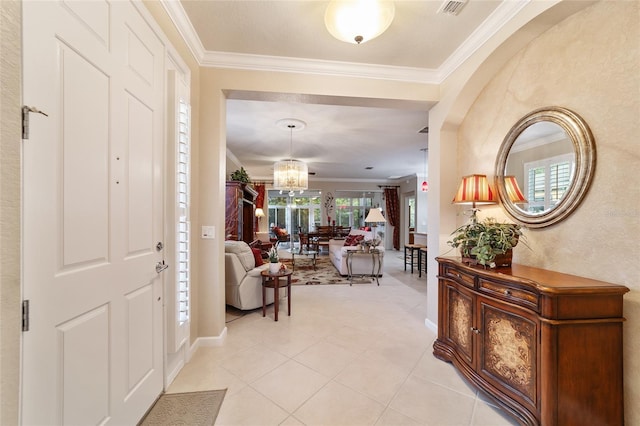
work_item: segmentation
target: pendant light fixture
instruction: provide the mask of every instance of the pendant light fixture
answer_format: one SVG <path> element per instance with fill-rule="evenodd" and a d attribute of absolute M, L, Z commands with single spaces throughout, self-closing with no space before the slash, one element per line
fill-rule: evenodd
<path fill-rule="evenodd" d="M 332 0 L 327 7 L 325 14 L 325 25 L 330 34 L 339 40 L 354 44 L 359 44 L 364 43 L 377 37 L 387 30 L 394 18 L 395 10 L 394 3 L 390 0 Z"/>
<path fill-rule="evenodd" d="M 303 121 L 292 119 L 284 119 L 277 122 L 278 127 L 289 130 L 290 134 L 290 157 L 285 160 L 279 161 L 274 164 L 274 178 L 273 187 L 278 190 L 289 193 L 289 196 L 293 196 L 295 191 L 299 191 L 301 193 L 308 188 L 308 169 L 307 164 L 299 160 L 293 159 L 293 130 L 298 131 L 303 129 L 307 125 Z"/>
<path fill-rule="evenodd" d="M 420 150 L 425 152 L 425 172 L 424 179 L 421 186 L 421 191 L 424 192 L 428 192 L 427 172 L 428 161 L 427 156 L 428 148 L 424 148 Z"/>

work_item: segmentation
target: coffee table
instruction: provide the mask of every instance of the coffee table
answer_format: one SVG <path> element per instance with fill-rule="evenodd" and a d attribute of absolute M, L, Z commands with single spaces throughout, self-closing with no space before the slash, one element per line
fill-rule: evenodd
<path fill-rule="evenodd" d="M 291 276 L 293 272 L 292 270 L 284 269 L 275 274 L 270 273 L 269 270 L 261 271 L 262 283 L 262 309 L 263 317 L 266 317 L 266 288 L 274 288 L 274 320 L 278 322 L 279 298 L 279 289 L 286 286 L 287 290 L 288 317 L 291 315 Z M 286 278 L 286 284 L 282 286 L 280 284 L 280 278 Z"/>
<path fill-rule="evenodd" d="M 300 248 L 293 248 L 288 251 L 291 253 L 292 257 L 292 270 L 295 271 L 295 256 L 307 256 L 307 257 L 311 256 L 312 257 L 312 261 L 313 269 L 316 270 L 316 263 L 318 252 L 319 251 L 313 250 L 308 250 Z"/>

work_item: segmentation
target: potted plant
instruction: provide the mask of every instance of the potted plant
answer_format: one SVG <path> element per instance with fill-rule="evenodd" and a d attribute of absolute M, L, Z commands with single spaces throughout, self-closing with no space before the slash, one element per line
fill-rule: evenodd
<path fill-rule="evenodd" d="M 276 247 L 272 247 L 269 251 L 268 253 L 269 261 L 269 272 L 272 274 L 277 274 L 280 270 L 279 256 Z"/>
<path fill-rule="evenodd" d="M 506 266 L 511 266 L 512 250 L 521 239 L 526 246 L 522 232 L 522 226 L 518 224 L 497 222 L 494 218 L 487 218 L 480 222 L 474 219 L 452 232 L 453 239 L 447 242 L 451 247 L 460 249 L 463 260 L 470 263 L 478 263 L 492 268 Z"/>
<path fill-rule="evenodd" d="M 241 182 L 246 184 L 251 182 L 248 174 L 245 169 L 242 167 L 240 169 L 235 171 L 231 173 L 230 178 L 232 181 L 236 181 Z"/>

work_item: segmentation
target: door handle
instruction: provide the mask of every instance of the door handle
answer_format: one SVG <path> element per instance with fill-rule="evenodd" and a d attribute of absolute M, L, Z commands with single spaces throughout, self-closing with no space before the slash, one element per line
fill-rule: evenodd
<path fill-rule="evenodd" d="M 157 262 L 155 269 L 157 273 L 160 273 L 167 269 L 169 266 L 170 265 L 166 264 L 164 260 L 161 262 Z"/>

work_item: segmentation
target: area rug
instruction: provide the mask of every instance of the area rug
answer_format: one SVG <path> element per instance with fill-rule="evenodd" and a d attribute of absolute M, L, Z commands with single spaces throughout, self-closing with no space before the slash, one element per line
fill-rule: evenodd
<path fill-rule="evenodd" d="M 296 263 L 295 270 L 292 276 L 292 285 L 328 285 L 332 284 L 349 285 L 351 280 L 346 276 L 341 276 L 328 257 L 318 257 L 316 261 L 316 269 L 314 270 L 311 258 L 301 256 L 296 258 Z M 373 280 L 369 277 L 354 276 L 353 284 L 370 284 Z M 282 262 L 290 269 L 292 268 L 291 259 L 283 259 Z"/>
<path fill-rule="evenodd" d="M 216 419 L 227 389 L 221 390 L 204 391 L 183 393 L 165 394 L 161 395 L 157 401 L 148 413 L 139 424 L 139 426 L 168 426 L 172 425 L 209 426 L 213 426 Z"/>

